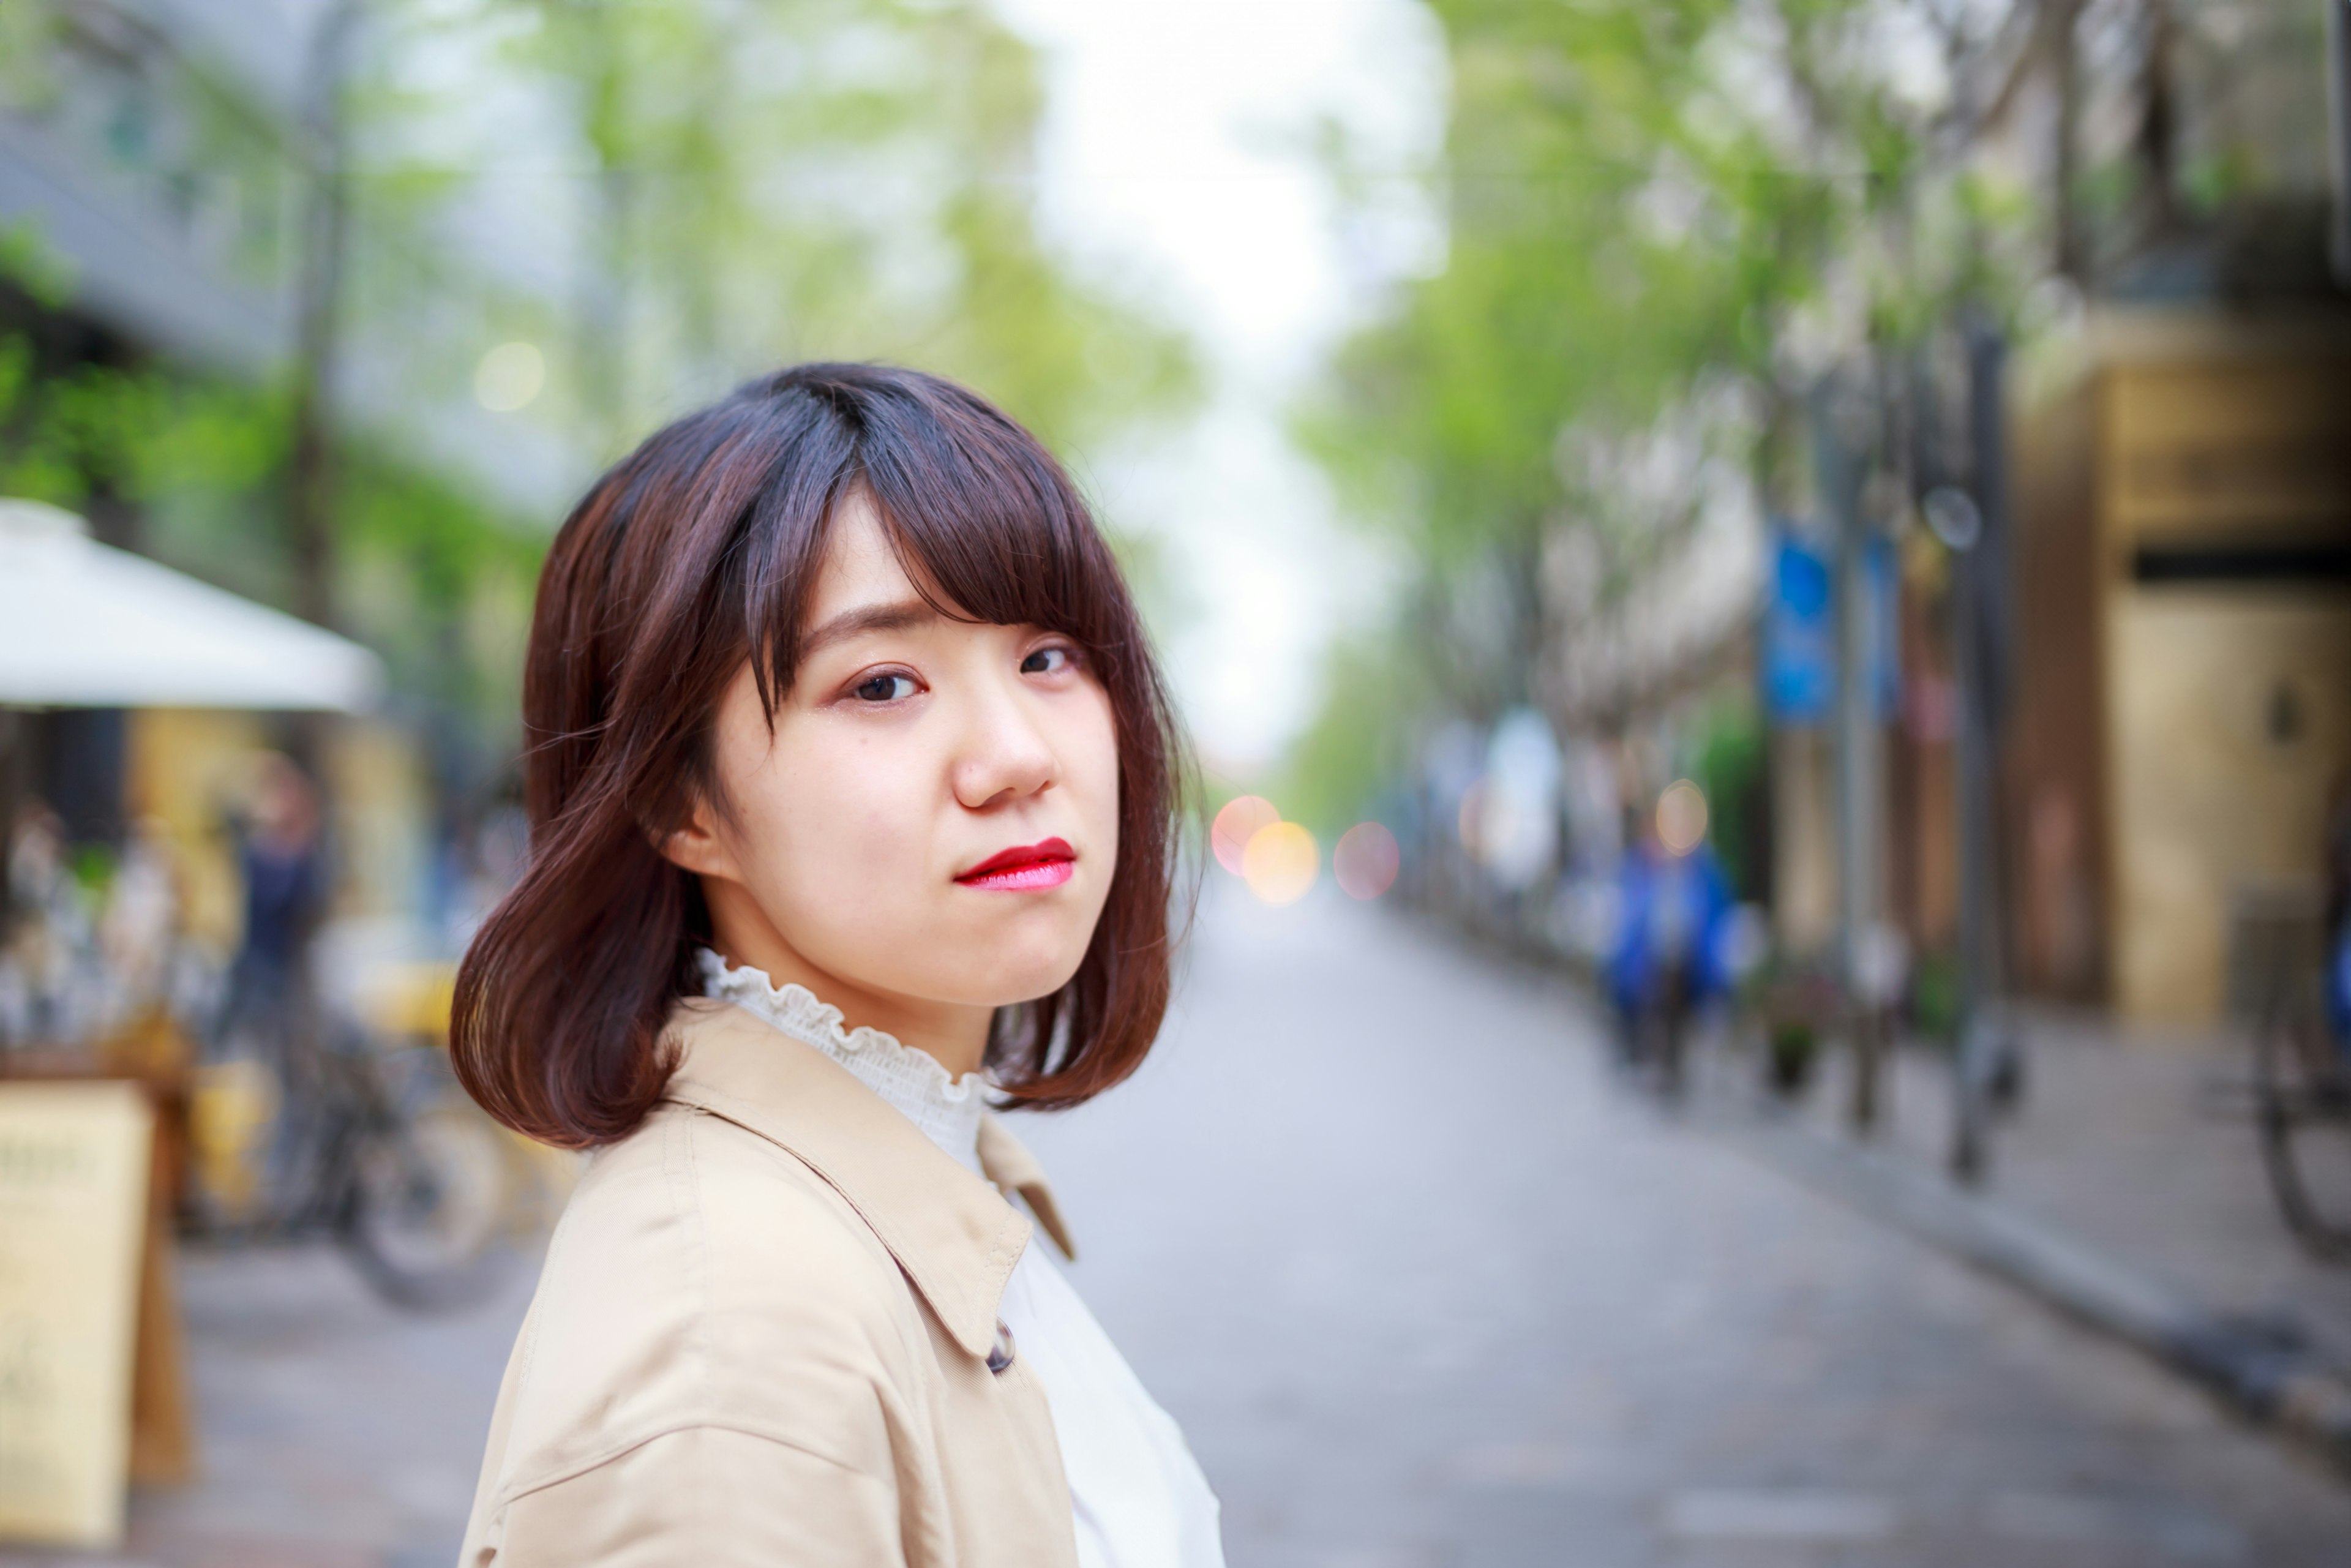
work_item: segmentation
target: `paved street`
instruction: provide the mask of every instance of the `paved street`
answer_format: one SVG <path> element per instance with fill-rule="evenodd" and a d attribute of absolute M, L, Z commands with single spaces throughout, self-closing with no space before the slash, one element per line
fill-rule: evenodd
<path fill-rule="evenodd" d="M 1573 994 L 1336 896 L 1286 912 L 1224 900 L 1208 910 L 1170 1034 L 1136 1082 L 1092 1108 L 1022 1129 L 1053 1172 L 1083 1253 L 1072 1275 L 1151 1385 L 1183 1422 L 1225 1502 L 1228 1554 L 1236 1568 L 1692 1564 L 2338 1565 L 2351 1559 L 2351 1490 L 2290 1450 L 2242 1428 L 2168 1375 L 1649 1109 L 1612 1082 Z M 454 1549 L 487 1409 L 522 1291 L 464 1317 L 407 1321 L 373 1305 L 329 1257 L 196 1259 L 187 1281 L 211 1479 L 190 1492 L 141 1499 L 132 1560 L 162 1565 L 437 1563 Z"/>
<path fill-rule="evenodd" d="M 1085 1257 L 1075 1277 L 1147 1381 L 1179 1416 L 1225 1500 L 1228 1552 L 1237 1568 L 1364 1568 L 1391 1564 L 2335 1564 L 2351 1561 L 2351 1491 L 2295 1455 L 2245 1431 L 2166 1373 L 1654 1113 L 1614 1086 L 1573 995 L 1338 899 L 1284 913 L 1228 900 L 1210 911 L 1181 1009 L 1160 1051 L 1129 1089 L 1029 1136 L 1057 1177 Z"/>

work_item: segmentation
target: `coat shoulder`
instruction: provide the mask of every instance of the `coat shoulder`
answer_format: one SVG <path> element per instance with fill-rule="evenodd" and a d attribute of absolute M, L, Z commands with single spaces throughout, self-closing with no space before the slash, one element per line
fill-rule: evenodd
<path fill-rule="evenodd" d="M 919 1305 L 887 1250 L 841 1197 L 790 1153 L 734 1124 L 684 1106 L 664 1103 L 627 1138 L 594 1155 L 556 1228 L 502 1401 L 508 1433 L 496 1490 L 510 1495 L 599 1464 L 664 1433 L 709 1427 L 769 1437 L 862 1473 L 887 1473 L 893 1427 L 905 1418 L 922 1369 L 925 1333 Z"/>

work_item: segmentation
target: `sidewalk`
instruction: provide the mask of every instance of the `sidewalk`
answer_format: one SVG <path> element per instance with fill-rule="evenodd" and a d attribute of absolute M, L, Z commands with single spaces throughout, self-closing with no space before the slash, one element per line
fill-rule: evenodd
<path fill-rule="evenodd" d="M 1849 1059 L 1837 1052 L 1801 1103 L 1783 1114 L 1726 1118 L 1756 1151 L 1799 1176 L 1906 1226 L 2120 1336 L 2351 1463 L 2351 1268 L 2324 1266 L 2301 1251 L 2283 1225 L 2267 1186 L 2256 1131 L 2249 1118 L 2216 1111 L 2215 1082 L 2241 1082 L 2250 1066 L 2243 1045 L 2224 1038 L 2132 1033 L 2099 1019 L 2045 1009 L 2023 1018 L 2030 1077 L 2022 1107 L 1995 1125 L 1988 1179 L 1971 1194 L 1944 1176 L 1951 1120 L 1950 1077 L 1945 1058 L 1919 1048 L 1898 1051 L 1875 1137 L 1857 1141 L 1844 1122 L 1850 1099 Z M 1709 1074 L 1708 1107 L 1728 1110 L 1753 1098 L 1732 1076 L 1749 1064 L 1720 1060 Z"/>

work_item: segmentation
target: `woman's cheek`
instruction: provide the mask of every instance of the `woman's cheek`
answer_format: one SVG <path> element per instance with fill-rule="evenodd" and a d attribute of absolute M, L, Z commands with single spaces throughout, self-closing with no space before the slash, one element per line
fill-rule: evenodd
<path fill-rule="evenodd" d="M 820 831 L 818 853 L 828 865 L 836 884 L 836 895 L 863 909 L 899 918 L 924 895 L 933 824 L 905 797 L 904 779 L 887 768 L 870 770 L 845 767 L 836 775 Z"/>
<path fill-rule="evenodd" d="M 1105 695 L 1099 730 L 1089 756 L 1089 785 L 1087 807 L 1092 829 L 1114 856 L 1118 831 L 1120 782 L 1115 737 Z"/>

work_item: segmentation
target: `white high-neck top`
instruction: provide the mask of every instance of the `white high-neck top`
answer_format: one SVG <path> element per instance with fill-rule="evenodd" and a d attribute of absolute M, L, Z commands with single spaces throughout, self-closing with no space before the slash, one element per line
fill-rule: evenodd
<path fill-rule="evenodd" d="M 1217 1501 L 1174 1420 L 1153 1400 L 1040 1243 L 1026 1248 L 1007 1285 L 998 1311 L 1018 1351 L 1045 1387 L 1071 1490 L 1081 1568 L 1223 1568 Z M 940 1149 L 980 1175 L 977 1144 L 987 1084 L 979 1073 L 953 1078 L 935 1058 L 871 1028 L 843 1029 L 843 1014 L 796 983 L 778 988 L 761 970 L 731 967 L 706 948 L 700 956 L 705 996 L 728 1001 L 827 1055 L 916 1124 Z"/>

